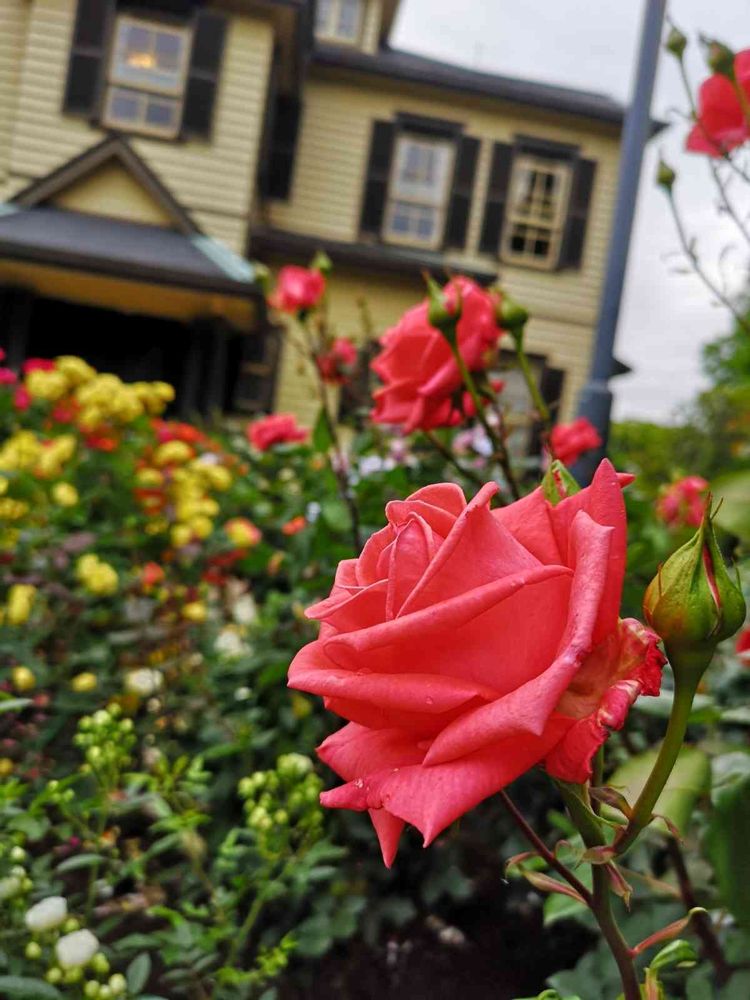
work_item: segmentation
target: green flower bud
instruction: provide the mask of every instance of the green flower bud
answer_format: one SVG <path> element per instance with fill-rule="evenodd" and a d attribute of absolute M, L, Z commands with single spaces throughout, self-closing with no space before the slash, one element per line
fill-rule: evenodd
<path fill-rule="evenodd" d="M 441 332 L 451 345 L 455 346 L 457 342 L 457 325 L 461 317 L 462 305 L 459 294 L 455 310 L 450 310 L 446 303 L 443 288 L 428 274 L 425 279 L 427 284 L 428 294 L 428 323 Z"/>
<path fill-rule="evenodd" d="M 673 186 L 676 179 L 676 172 L 661 158 L 658 165 L 656 179 L 657 185 L 665 189 L 667 192 L 671 192 Z"/>
<path fill-rule="evenodd" d="M 123 994 L 127 991 L 127 982 L 125 976 L 120 973 L 115 973 L 109 979 L 108 984 L 112 992 L 112 996 L 119 996 Z"/>
<path fill-rule="evenodd" d="M 502 293 L 502 296 L 498 313 L 498 322 L 501 327 L 506 330 L 516 339 L 522 338 L 523 334 L 524 328 L 529 319 L 529 311 L 513 299 L 506 293 Z"/>
<path fill-rule="evenodd" d="M 85 985 L 83 992 L 87 1000 L 97 1000 L 100 995 L 100 983 L 94 980 L 88 980 Z"/>
<path fill-rule="evenodd" d="M 710 69 L 715 73 L 734 79 L 734 65 L 735 55 L 733 51 L 722 43 L 716 40 L 708 40 L 707 45 L 707 63 Z"/>
<path fill-rule="evenodd" d="M 51 967 L 45 974 L 45 978 L 47 982 L 54 985 L 61 982 L 63 977 L 63 973 L 61 969 L 57 967 Z"/>
<path fill-rule="evenodd" d="M 663 564 L 647 589 L 644 599 L 644 612 L 649 623 L 662 638 L 674 671 L 693 671 L 696 683 L 709 664 L 718 643 L 734 634 L 745 621 L 745 602 L 739 583 L 729 575 L 715 536 L 709 498 L 702 523 L 695 535 Z"/>
<path fill-rule="evenodd" d="M 323 250 L 318 250 L 314 256 L 310 266 L 312 270 L 317 270 L 326 277 L 328 277 L 332 271 L 333 265 L 331 259 Z"/>
<path fill-rule="evenodd" d="M 560 501 L 580 491 L 581 487 L 565 465 L 555 458 L 548 468 L 542 480 L 541 486 L 543 494 L 546 500 L 553 505 L 557 505 Z"/>
<path fill-rule="evenodd" d="M 41 946 L 35 941 L 31 941 L 26 945 L 25 952 L 25 957 L 30 960 L 38 960 L 42 954 Z"/>
<path fill-rule="evenodd" d="M 681 60 L 688 43 L 688 38 L 673 24 L 665 42 L 665 49 L 679 59 Z"/>

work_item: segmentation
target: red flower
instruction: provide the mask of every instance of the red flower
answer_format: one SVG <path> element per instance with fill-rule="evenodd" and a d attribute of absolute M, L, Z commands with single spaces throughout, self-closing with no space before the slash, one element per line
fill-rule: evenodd
<path fill-rule="evenodd" d="M 374 393 L 375 406 L 371 416 L 374 422 L 401 426 L 404 433 L 458 424 L 468 415 L 461 405 L 462 379 L 448 343 L 444 336 L 428 322 L 427 300 L 405 313 L 398 323 L 384 334 L 380 341 L 383 349 L 371 366 L 385 384 Z M 454 308 L 460 291 L 462 314 L 457 325 L 458 345 L 469 370 L 473 372 L 485 369 L 488 354 L 494 349 L 502 333 L 496 319 L 497 298 L 466 277 L 460 276 L 445 287 L 445 298 L 449 308 Z"/>
<path fill-rule="evenodd" d="M 358 354 L 356 345 L 349 338 L 336 338 L 328 351 L 316 358 L 316 364 L 324 380 L 333 384 L 342 384 L 346 381 L 357 362 Z"/>
<path fill-rule="evenodd" d="M 144 590 L 149 590 L 162 582 L 165 577 L 165 573 L 163 569 L 158 563 L 152 562 L 148 562 L 142 567 L 141 576 L 141 582 Z"/>
<path fill-rule="evenodd" d="M 657 648 L 658 637 L 638 621 L 618 619 L 626 556 L 626 520 L 620 478 L 608 462 L 602 462 L 590 487 L 552 506 L 539 489 L 513 505 L 490 511 L 496 484 L 486 484 L 469 504 L 456 484 L 432 485 L 386 507 L 388 526 L 369 538 L 359 558 L 340 563 L 331 595 L 306 612 L 322 622 L 319 638 L 299 651 L 288 672 L 291 687 L 323 696 L 326 707 L 350 722 L 321 745 L 319 754 L 347 783 L 321 796 L 325 806 L 370 811 L 387 865 L 392 862 L 405 821 L 417 826 L 428 844 L 453 821 L 539 762 L 563 781 L 582 782 L 591 775 L 591 759 L 612 728 L 619 728 L 637 695 L 658 693 L 663 659 Z"/>
<path fill-rule="evenodd" d="M 263 417 L 246 426 L 246 434 L 251 444 L 259 451 L 265 451 L 277 444 L 298 442 L 306 440 L 308 434 L 307 430 L 298 426 L 294 415 L 280 413 Z"/>
<path fill-rule="evenodd" d="M 312 309 L 319 303 L 325 291 L 326 283 L 325 277 L 320 271 L 291 265 L 282 268 L 279 273 L 275 291 L 268 298 L 269 304 L 274 308 L 287 313 L 294 314 Z"/>
<path fill-rule="evenodd" d="M 116 438 L 103 434 L 93 433 L 85 436 L 85 443 L 89 448 L 107 453 L 111 453 L 117 448 L 118 442 Z"/>
<path fill-rule="evenodd" d="M 282 533 L 287 536 L 292 536 L 300 532 L 305 528 L 307 523 L 306 519 L 302 514 L 293 518 L 284 524 L 281 529 Z"/>
<path fill-rule="evenodd" d="M 573 465 L 584 452 L 600 447 L 602 440 L 595 428 L 586 417 L 581 417 L 568 424 L 558 424 L 552 430 L 549 441 L 550 447 L 554 457 L 566 465 Z"/>
<path fill-rule="evenodd" d="M 743 661 L 743 663 L 750 664 L 750 627 L 746 627 L 739 635 L 736 641 L 735 650 L 739 659 Z"/>
<path fill-rule="evenodd" d="M 710 484 L 702 477 L 693 475 L 685 477 L 674 483 L 665 490 L 657 502 L 656 508 L 657 516 L 665 523 L 671 527 L 699 526 L 702 520 L 704 511 L 706 494 Z"/>
<path fill-rule="evenodd" d="M 25 375 L 35 370 L 46 370 L 44 371 L 54 370 L 56 366 L 55 361 L 51 359 L 37 358 L 30 358 L 22 363 L 22 370 Z"/>
<path fill-rule="evenodd" d="M 21 385 L 15 391 L 13 398 L 13 406 L 18 410 L 23 412 L 29 408 L 32 400 L 30 394 L 26 388 Z"/>
<path fill-rule="evenodd" d="M 79 404 L 74 400 L 59 402 L 52 411 L 51 415 L 53 420 L 59 423 L 71 423 L 75 420 L 80 408 Z"/>
<path fill-rule="evenodd" d="M 4 361 L 6 357 L 6 353 L 4 349 L 0 347 L 0 361 Z"/>
<path fill-rule="evenodd" d="M 15 384 L 17 380 L 17 376 L 15 372 L 8 368 L 4 367 L 0 367 L 0 386 L 7 386 Z"/>
<path fill-rule="evenodd" d="M 750 136 L 747 120 L 735 87 L 727 77 L 721 74 L 714 74 L 702 83 L 699 89 L 697 119 L 687 139 L 687 150 L 720 157 L 745 142 Z M 750 49 L 735 54 L 734 67 L 737 84 L 750 100 Z"/>
<path fill-rule="evenodd" d="M 153 420 L 152 424 L 159 442 L 164 443 L 175 440 L 178 440 L 188 444 L 194 444 L 202 442 L 206 439 L 205 434 L 193 425 L 186 423 L 174 421 Z"/>

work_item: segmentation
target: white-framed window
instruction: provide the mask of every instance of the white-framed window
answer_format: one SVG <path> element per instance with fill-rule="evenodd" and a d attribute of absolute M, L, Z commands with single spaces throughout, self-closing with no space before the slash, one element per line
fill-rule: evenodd
<path fill-rule="evenodd" d="M 315 31 L 317 37 L 326 40 L 348 44 L 356 44 L 360 39 L 363 21 L 365 0 L 317 0 Z"/>
<path fill-rule="evenodd" d="M 455 144 L 449 140 L 435 139 L 418 135 L 402 134 L 396 139 L 383 226 L 383 238 L 388 242 L 436 248 L 442 241 L 455 157 Z"/>
<path fill-rule="evenodd" d="M 502 256 L 507 260 L 545 269 L 554 268 L 558 263 L 570 195 L 572 167 L 569 163 L 521 153 L 515 157 L 512 170 L 503 239 Z"/>
<path fill-rule="evenodd" d="M 180 127 L 192 32 L 188 28 L 159 22 L 153 22 L 122 14 L 117 17 L 109 66 L 104 108 L 104 123 L 110 126 L 168 137 L 176 137 Z"/>

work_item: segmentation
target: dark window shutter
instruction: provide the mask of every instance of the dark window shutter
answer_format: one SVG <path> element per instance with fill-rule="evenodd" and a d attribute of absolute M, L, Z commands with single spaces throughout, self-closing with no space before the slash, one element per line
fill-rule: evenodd
<path fill-rule="evenodd" d="M 264 332 L 237 338 L 239 357 L 237 365 L 238 375 L 232 391 L 231 405 L 234 410 L 252 414 L 271 411 L 273 407 L 281 339 L 280 331 L 270 327 Z"/>
<path fill-rule="evenodd" d="M 182 131 L 184 135 L 201 138 L 210 138 L 214 107 L 219 78 L 226 31 L 226 16 L 212 11 L 199 10 L 196 15 L 192 51 L 186 87 L 183 114 Z"/>
<path fill-rule="evenodd" d="M 559 263 L 559 268 L 579 268 L 582 261 L 590 202 L 595 178 L 596 162 L 584 159 L 576 160 L 574 169 L 566 228 Z"/>
<path fill-rule="evenodd" d="M 463 136 L 458 145 L 454 182 L 449 205 L 445 236 L 445 246 L 451 248 L 463 248 L 465 245 L 480 143 L 478 139 Z"/>
<path fill-rule="evenodd" d="M 97 112 L 103 74 L 105 56 L 109 40 L 114 10 L 114 0 L 79 0 L 73 34 L 62 110 L 68 113 L 90 117 Z"/>
<path fill-rule="evenodd" d="M 505 143 L 494 143 L 493 153 L 485 203 L 485 211 L 480 240 L 480 251 L 498 256 L 513 159 L 513 146 Z"/>
<path fill-rule="evenodd" d="M 375 121 L 373 127 L 362 207 L 360 227 L 362 233 L 380 236 L 383 220 L 389 180 L 395 135 L 395 125 L 390 122 Z"/>
<path fill-rule="evenodd" d="M 269 168 L 267 190 L 270 197 L 285 199 L 289 197 L 291 191 L 301 117 L 302 107 L 298 98 L 286 95 L 279 95 L 275 104 L 269 160 Z"/>

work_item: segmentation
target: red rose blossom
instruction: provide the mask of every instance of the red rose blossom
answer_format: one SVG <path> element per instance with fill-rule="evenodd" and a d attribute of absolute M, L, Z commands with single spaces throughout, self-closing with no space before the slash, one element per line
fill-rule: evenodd
<path fill-rule="evenodd" d="M 39 358 L 29 358 L 22 363 L 22 371 L 26 374 L 36 370 L 50 371 L 55 369 L 56 365 L 55 361 L 51 359 Z"/>
<path fill-rule="evenodd" d="M 750 129 L 737 92 L 728 77 L 717 73 L 703 82 L 699 88 L 697 120 L 688 137 L 686 145 L 688 150 L 719 158 L 750 139 Z M 734 64 L 735 77 L 738 85 L 750 100 L 750 49 L 736 53 Z"/>
<path fill-rule="evenodd" d="M 13 405 L 15 409 L 22 412 L 28 409 L 31 405 L 31 396 L 25 386 L 20 385 L 15 390 L 13 398 Z"/>
<path fill-rule="evenodd" d="M 263 417 L 249 424 L 246 429 L 246 434 L 251 444 L 259 451 L 265 451 L 277 444 L 300 442 L 306 440 L 308 434 L 307 430 L 298 426 L 294 414 L 279 413 Z"/>
<path fill-rule="evenodd" d="M 275 290 L 268 298 L 269 304 L 274 308 L 287 313 L 294 314 L 312 309 L 319 303 L 325 291 L 326 283 L 325 277 L 320 271 L 293 265 L 289 265 L 282 268 L 279 273 Z"/>
<path fill-rule="evenodd" d="M 321 623 L 319 638 L 299 651 L 289 670 L 289 686 L 323 696 L 326 707 L 350 722 L 321 745 L 319 755 L 347 783 L 322 795 L 324 806 L 370 811 L 386 864 L 392 863 L 405 821 L 419 827 L 427 844 L 456 819 L 538 763 L 563 781 L 582 782 L 591 775 L 591 759 L 612 729 L 620 728 L 638 694 L 658 694 L 663 661 L 656 635 L 637 621 L 618 619 L 626 552 L 626 520 L 620 478 L 605 460 L 590 486 L 553 507 L 539 490 L 505 508 L 489 510 L 496 483 L 485 485 L 468 505 L 457 484 L 432 485 L 386 507 L 388 525 L 369 539 L 359 557 L 340 563 L 331 595 L 306 612 Z"/>
<path fill-rule="evenodd" d="M 17 380 L 17 376 L 15 372 L 8 368 L 4 367 L 0 367 L 0 386 L 7 386 L 15 384 Z"/>
<path fill-rule="evenodd" d="M 580 417 L 570 423 L 557 425 L 552 429 L 549 440 L 550 448 L 555 458 L 566 465 L 573 465 L 583 453 L 601 446 L 602 440 L 596 429 L 586 417 Z"/>
<path fill-rule="evenodd" d="M 306 518 L 302 515 L 298 515 L 284 524 L 281 529 L 282 533 L 287 536 L 292 536 L 305 529 L 307 523 Z"/>
<path fill-rule="evenodd" d="M 703 518 L 707 492 L 710 484 L 702 477 L 694 475 L 682 478 L 668 487 L 657 501 L 656 510 L 658 517 L 665 523 L 671 527 L 699 526 Z"/>
<path fill-rule="evenodd" d="M 740 633 L 736 641 L 735 650 L 738 657 L 743 663 L 750 664 L 750 627 L 745 627 Z"/>
<path fill-rule="evenodd" d="M 340 384 L 344 383 L 357 362 L 358 354 L 356 345 L 349 338 L 336 338 L 331 346 L 327 351 L 316 358 L 317 367 L 324 381 L 334 384 Z"/>
<path fill-rule="evenodd" d="M 374 392 L 375 406 L 371 416 L 374 422 L 401 426 L 405 434 L 420 429 L 427 430 L 442 426 L 454 426 L 470 415 L 462 405 L 462 378 L 446 338 L 428 322 L 428 304 L 426 300 L 405 313 L 396 325 L 387 331 L 380 340 L 383 349 L 370 366 L 385 384 Z M 495 319 L 499 296 L 488 292 L 466 277 L 459 276 L 445 286 L 444 294 L 447 307 L 454 310 L 460 293 L 462 311 L 457 327 L 458 346 L 469 370 L 473 372 L 485 369 L 488 355 L 496 346 L 502 332 Z"/>
<path fill-rule="evenodd" d="M 162 582 L 165 578 L 165 573 L 163 569 L 158 563 L 152 562 L 148 562 L 142 567 L 141 576 L 141 582 L 144 589 L 149 590 Z"/>

